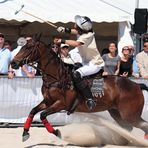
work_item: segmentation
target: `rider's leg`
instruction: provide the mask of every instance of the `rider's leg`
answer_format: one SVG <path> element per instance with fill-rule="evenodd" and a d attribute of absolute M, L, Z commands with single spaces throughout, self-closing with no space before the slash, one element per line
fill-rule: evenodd
<path fill-rule="evenodd" d="M 76 86 L 80 91 L 81 89 L 82 94 L 87 98 L 87 106 L 88 106 L 90 110 L 94 108 L 96 106 L 96 102 L 93 99 L 93 97 L 91 91 L 89 87 L 84 81 L 82 78 L 82 77 L 94 74 L 100 71 L 104 65 L 104 63 L 103 63 L 100 65 L 99 66 L 91 63 L 90 61 L 89 63 L 85 64 L 74 72 L 74 81 Z"/>
<path fill-rule="evenodd" d="M 102 64 L 98 66 L 99 65 L 95 65 L 90 62 L 88 64 L 84 65 L 78 69 L 77 70 L 81 75 L 81 77 L 92 75 L 98 73 L 104 69 L 102 69 L 104 64 L 103 62 Z"/>
<path fill-rule="evenodd" d="M 86 103 L 89 109 L 92 110 L 96 105 L 96 103 L 93 99 L 93 98 L 90 88 L 82 78 L 80 73 L 77 71 L 76 70 L 73 74 L 73 80 L 75 85 L 78 90 L 80 90 L 80 91 L 83 95 L 84 96 L 86 97 L 87 102 Z"/>

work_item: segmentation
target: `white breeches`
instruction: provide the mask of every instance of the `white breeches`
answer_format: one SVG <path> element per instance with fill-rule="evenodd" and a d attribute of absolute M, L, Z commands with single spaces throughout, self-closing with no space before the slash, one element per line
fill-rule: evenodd
<path fill-rule="evenodd" d="M 100 68 L 104 66 L 104 63 L 100 65 L 95 65 L 90 62 L 84 65 L 75 71 L 77 71 L 81 74 L 81 78 L 82 77 L 94 74 L 98 72 L 100 71 L 98 70 L 102 69 Z"/>

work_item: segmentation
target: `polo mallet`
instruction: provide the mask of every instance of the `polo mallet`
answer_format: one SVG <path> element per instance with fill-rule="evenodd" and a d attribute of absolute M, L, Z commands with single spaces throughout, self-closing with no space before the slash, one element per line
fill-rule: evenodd
<path fill-rule="evenodd" d="M 23 10 L 24 6 L 23 4 L 20 9 L 15 12 L 15 16 L 16 15 L 21 11 L 26 14 L 38 19 L 46 23 L 55 28 L 57 28 L 57 26 L 48 21 L 45 21 L 45 20 L 34 15 L 30 13 Z"/>

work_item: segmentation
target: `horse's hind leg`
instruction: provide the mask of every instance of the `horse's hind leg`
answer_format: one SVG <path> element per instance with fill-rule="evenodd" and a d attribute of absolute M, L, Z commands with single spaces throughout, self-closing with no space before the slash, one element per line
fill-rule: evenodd
<path fill-rule="evenodd" d="M 25 141 L 30 137 L 29 132 L 29 130 L 31 126 L 31 124 L 35 115 L 36 114 L 41 111 L 45 109 L 46 107 L 45 103 L 42 101 L 42 102 L 32 109 L 24 125 L 24 129 L 22 137 L 22 141 L 24 142 Z"/>
<path fill-rule="evenodd" d="M 61 138 L 61 134 L 59 130 L 58 129 L 54 129 L 53 127 L 48 121 L 46 117 L 51 114 L 55 113 L 57 113 L 52 111 L 52 113 L 50 108 L 48 108 L 48 109 L 42 112 L 40 118 L 45 127 L 49 133 L 51 133 L 60 138 Z"/>
<path fill-rule="evenodd" d="M 108 110 L 108 111 L 112 117 L 120 126 L 129 131 L 132 131 L 133 127 L 130 125 L 132 124 L 130 124 L 126 121 L 122 119 L 118 110 L 114 109 L 112 109 Z"/>
<path fill-rule="evenodd" d="M 145 134 L 144 138 L 147 139 L 148 139 L 148 122 L 144 120 L 141 118 L 139 120 L 133 123 L 132 122 L 133 126 L 134 126 L 141 129 L 145 132 Z"/>
<path fill-rule="evenodd" d="M 58 137 L 61 138 L 61 134 L 59 130 L 57 129 L 56 131 L 50 123 L 49 123 L 46 117 L 49 115 L 53 114 L 62 110 L 63 108 L 63 103 L 61 106 L 61 103 L 58 99 L 57 102 L 56 102 L 42 112 L 41 111 L 40 118 L 41 120 L 48 132 L 53 134 Z"/>

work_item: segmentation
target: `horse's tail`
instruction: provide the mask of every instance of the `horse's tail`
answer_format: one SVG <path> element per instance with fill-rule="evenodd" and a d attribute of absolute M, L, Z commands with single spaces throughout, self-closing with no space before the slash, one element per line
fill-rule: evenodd
<path fill-rule="evenodd" d="M 141 89 L 141 90 L 145 90 L 148 91 L 148 89 L 147 85 L 143 83 L 139 83 L 139 85 Z"/>

